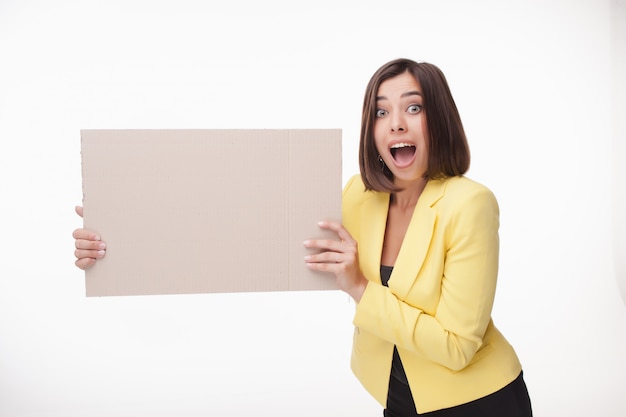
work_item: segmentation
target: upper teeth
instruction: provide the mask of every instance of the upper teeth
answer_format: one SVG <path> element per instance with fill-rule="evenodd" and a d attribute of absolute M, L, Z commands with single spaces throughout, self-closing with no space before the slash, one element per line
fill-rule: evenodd
<path fill-rule="evenodd" d="M 393 149 L 402 148 L 400 147 L 404 147 L 415 146 L 412 144 L 403 142 L 401 143 L 394 144 L 390 147 Z"/>

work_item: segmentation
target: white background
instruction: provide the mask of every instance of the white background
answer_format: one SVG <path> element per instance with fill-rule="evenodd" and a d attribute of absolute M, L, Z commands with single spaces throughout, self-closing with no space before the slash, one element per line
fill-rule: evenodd
<path fill-rule="evenodd" d="M 340 292 L 85 298 L 83 273 L 74 267 L 72 230 L 82 224 L 72 208 L 81 203 L 80 128 L 343 128 L 344 180 L 357 171 L 357 150 L 362 96 L 368 79 L 380 64 L 401 56 L 436 63 L 446 74 L 467 130 L 473 158 L 469 176 L 492 188 L 501 204 L 501 267 L 493 320 L 516 348 L 522 361 L 536 416 L 623 416 L 626 405 L 626 311 L 618 283 L 625 280 L 623 237 L 612 232 L 626 229 L 618 209 L 624 205 L 624 146 L 614 105 L 620 101 L 615 55 L 626 43 L 611 43 L 612 22 L 623 21 L 624 1 L 595 0 L 357 1 L 171 1 L 146 0 L 70 1 L 0 0 L 0 335 L 0 417 L 273 415 L 278 416 L 382 416 L 382 411 L 349 372 L 353 303 Z"/>

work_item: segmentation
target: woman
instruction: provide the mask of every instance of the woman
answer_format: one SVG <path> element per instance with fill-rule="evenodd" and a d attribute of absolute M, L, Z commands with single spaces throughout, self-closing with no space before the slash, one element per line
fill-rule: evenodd
<path fill-rule="evenodd" d="M 363 385 L 385 408 L 384 416 L 532 416 L 532 410 L 520 363 L 514 350 L 491 321 L 498 266 L 498 245 L 499 209 L 493 194 L 485 187 L 463 176 L 469 167 L 470 155 L 461 120 L 443 73 L 435 65 L 400 59 L 385 64 L 374 74 L 367 87 L 364 101 L 359 154 L 360 173 L 349 180 L 343 194 L 343 225 L 331 222 L 321 222 L 320 227 L 334 231 L 338 240 L 307 240 L 304 245 L 318 252 L 304 258 L 309 269 L 334 273 L 339 287 L 356 301 L 352 369 Z"/>
<path fill-rule="evenodd" d="M 351 178 L 343 192 L 343 224 L 322 221 L 319 227 L 335 231 L 337 240 L 307 240 L 304 245 L 314 250 L 304 259 L 309 268 L 334 274 L 339 287 L 356 301 L 352 369 L 363 385 L 384 406 L 384 416 L 532 416 L 531 406 L 520 363 L 512 347 L 495 327 L 491 319 L 498 267 L 498 237 L 499 215 L 496 199 L 487 188 L 463 176 L 469 166 L 469 150 L 459 115 L 444 76 L 435 65 L 400 59 L 385 64 L 374 74 L 367 87 L 364 101 L 359 156 L 361 174 Z M 95 233 L 78 228 L 74 233 L 78 268 L 86 269 L 105 255 L 106 245 Z"/>

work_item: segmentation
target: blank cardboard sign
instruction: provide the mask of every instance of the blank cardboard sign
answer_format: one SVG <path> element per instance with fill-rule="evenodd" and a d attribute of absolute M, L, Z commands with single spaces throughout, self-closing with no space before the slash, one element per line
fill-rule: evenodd
<path fill-rule="evenodd" d="M 331 236 L 317 227 L 317 221 L 325 219 L 341 221 L 341 129 L 295 129 L 227 130 L 81 130 L 84 227 L 96 231 L 107 244 L 107 256 L 85 272 L 87 296 L 104 296 L 314 290 L 336 289 L 333 275 L 308 271 L 303 259 L 308 251 L 303 245 L 304 239 Z"/>

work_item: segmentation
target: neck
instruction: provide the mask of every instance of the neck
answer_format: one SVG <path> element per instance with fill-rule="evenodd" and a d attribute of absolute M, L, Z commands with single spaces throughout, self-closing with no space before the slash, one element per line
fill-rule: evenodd
<path fill-rule="evenodd" d="M 402 191 L 397 192 L 392 195 L 391 204 L 397 208 L 401 210 L 412 210 L 415 206 L 420 196 L 426 185 L 427 181 L 424 179 L 403 187 Z"/>

